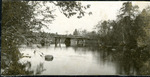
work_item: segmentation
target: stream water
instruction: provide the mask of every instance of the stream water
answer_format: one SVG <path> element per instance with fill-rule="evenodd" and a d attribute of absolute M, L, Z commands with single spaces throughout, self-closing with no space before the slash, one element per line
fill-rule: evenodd
<path fill-rule="evenodd" d="M 43 47 L 39 48 L 38 49 L 37 45 L 33 45 L 32 47 L 23 46 L 23 45 L 21 46 L 20 51 L 24 56 L 31 56 L 29 57 L 25 57 L 20 59 L 20 62 L 22 63 L 31 62 L 30 67 L 31 68 L 27 67 L 28 71 L 29 69 L 35 72 L 34 73 L 34 74 L 47 75 L 118 75 L 123 73 L 120 73 L 120 68 L 117 63 L 113 60 L 111 55 L 107 56 L 107 59 L 106 56 L 107 55 L 109 54 L 104 52 L 104 51 L 91 48 L 87 47 L 67 47 L 63 44 L 61 44 L 61 47 L 56 47 L 53 45 Z M 53 55 L 54 59 L 51 61 L 46 61 L 44 57 L 46 56 L 44 55 Z"/>

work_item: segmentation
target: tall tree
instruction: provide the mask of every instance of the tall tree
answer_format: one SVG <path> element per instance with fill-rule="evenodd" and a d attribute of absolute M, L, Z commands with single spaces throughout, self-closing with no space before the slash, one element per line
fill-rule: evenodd
<path fill-rule="evenodd" d="M 137 44 L 136 40 L 138 38 L 134 36 L 134 34 L 135 30 L 137 33 L 139 29 L 135 27 L 137 26 L 135 25 L 134 24 L 134 20 L 138 14 L 138 6 L 134 6 L 133 7 L 132 2 L 125 2 L 120 10 L 120 14 L 118 16 L 119 21 L 118 22 L 118 26 L 121 30 L 121 32 L 120 32 L 122 35 L 122 41 L 123 43 L 128 45 L 128 46 L 132 45 L 130 46 L 133 47 L 137 45 L 136 42 Z"/>
<path fill-rule="evenodd" d="M 131 2 L 127 1 L 129 2 L 124 2 L 119 12 L 120 13 L 117 17 L 119 18 L 117 19 L 121 19 L 127 16 L 128 16 L 133 19 L 139 14 L 139 10 L 137 9 L 140 8 L 136 5 L 134 6 L 133 7 L 132 2 Z"/>

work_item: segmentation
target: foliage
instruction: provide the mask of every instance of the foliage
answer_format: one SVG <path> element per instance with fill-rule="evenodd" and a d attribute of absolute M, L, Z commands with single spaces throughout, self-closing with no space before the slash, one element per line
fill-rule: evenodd
<path fill-rule="evenodd" d="M 150 38 L 149 40 L 150 36 L 149 38 L 150 34 L 150 30 L 149 32 L 150 28 L 150 21 L 149 23 L 150 19 L 149 16 L 150 18 L 150 14 L 149 7 L 150 9 L 149 5 L 146 9 L 143 9 L 143 10 L 139 16 L 136 18 L 140 21 L 135 22 L 139 25 L 141 26 L 145 26 L 143 28 L 145 32 L 144 35 L 145 33 L 145 37 L 142 37 L 138 38 L 138 42 L 140 46 L 146 45 L 150 46 L 149 45 Z"/>
<path fill-rule="evenodd" d="M 57 1 L 56 3 L 53 2 L 55 5 L 60 7 L 61 8 L 61 12 L 67 17 L 69 18 L 70 17 L 76 14 L 78 14 L 77 18 L 80 18 L 85 15 L 86 12 L 84 11 L 89 8 L 90 8 L 90 5 L 83 6 L 81 3 L 82 2 L 68 1 L 64 1 L 66 2 L 61 1 Z M 92 12 L 87 13 L 89 14 Z"/>
<path fill-rule="evenodd" d="M 127 16 L 128 16 L 133 19 L 134 19 L 139 12 L 138 8 L 140 8 L 136 5 L 134 6 L 133 7 L 132 2 L 124 2 L 119 12 L 121 13 L 117 16 L 120 20 L 121 19 Z"/>
<path fill-rule="evenodd" d="M 145 33 L 144 28 L 143 30 L 145 23 L 144 25 L 145 20 L 143 20 L 143 16 L 142 18 L 139 12 L 138 7 L 139 6 L 133 6 L 131 2 L 125 2 L 122 7 L 119 12 L 120 12 L 116 21 L 115 20 L 109 21 L 111 20 L 107 21 L 102 21 L 98 23 L 96 29 L 97 27 L 99 34 L 100 32 L 101 38 L 101 40 L 107 45 L 125 45 L 132 48 L 136 48 L 137 46 L 137 39 L 141 37 L 142 39 L 145 35 Z"/>
<path fill-rule="evenodd" d="M 42 28 L 40 27 L 44 27 L 48 28 L 48 25 L 46 24 L 51 24 L 52 22 L 53 21 L 54 21 L 56 16 L 58 16 L 55 13 L 56 10 L 58 10 L 68 18 L 69 18 L 75 15 L 78 17 L 76 18 L 80 18 L 84 16 L 87 12 L 84 11 L 89 8 L 90 8 L 90 5 L 83 6 L 81 3 L 82 2 L 72 1 L 31 1 L 30 4 L 31 5 L 33 6 L 34 14 L 33 18 L 32 16 L 32 21 L 37 21 L 32 23 L 32 24 L 37 25 L 35 26 L 39 27 L 38 29 Z M 90 11 L 88 14 L 91 13 Z M 39 16 L 40 18 L 37 17 Z"/>
<path fill-rule="evenodd" d="M 13 75 L 17 73 L 18 73 L 22 74 L 26 72 L 23 68 L 22 70 L 23 65 L 19 64 L 18 65 L 19 56 L 20 58 L 20 53 L 18 49 L 18 45 L 20 45 L 22 41 L 22 40 L 26 40 L 24 36 L 24 33 L 25 35 L 27 31 L 28 33 L 32 32 L 28 29 L 32 28 L 32 26 L 28 26 L 31 24 L 29 23 L 32 16 L 32 7 L 28 5 L 28 2 L 20 1 L 21 2 L 17 1 L 3 1 L 2 6 L 2 28 L 1 26 L 2 30 L 2 48 L 1 55 L 2 53 L 1 57 L 2 56 L 1 60 L 3 63 L 2 62 L 2 67 L 0 68 L 5 69 L 3 74 L 7 74 L 7 75 L 11 74 Z M 12 70 L 16 69 L 16 71 L 15 72 Z M 16 66 L 17 65 L 19 66 Z"/>

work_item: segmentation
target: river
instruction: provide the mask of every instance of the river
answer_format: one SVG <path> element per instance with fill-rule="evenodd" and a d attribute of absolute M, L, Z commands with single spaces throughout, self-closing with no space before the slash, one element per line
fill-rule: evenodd
<path fill-rule="evenodd" d="M 31 46 L 33 47 L 21 46 L 20 51 L 24 56 L 31 56 L 29 57 L 24 57 L 20 59 L 20 62 L 23 63 L 30 62 L 31 64 L 29 68 L 28 66 L 28 70 L 30 70 L 34 71 L 34 74 L 45 75 L 116 75 L 125 74 L 119 71 L 121 71 L 121 70 L 118 64 L 119 63 L 114 60 L 113 60 L 111 55 L 108 54 L 110 53 L 106 53 L 102 50 L 98 50 L 93 48 L 85 47 L 67 47 L 63 44 L 61 44 L 61 47 L 56 47 L 53 45 L 43 47 L 39 48 L 35 45 Z M 46 61 L 44 57 L 46 55 L 53 55 L 54 59 L 51 61 Z M 132 73 L 136 74 L 135 72 Z M 37 52 L 34 52 L 35 51 Z"/>

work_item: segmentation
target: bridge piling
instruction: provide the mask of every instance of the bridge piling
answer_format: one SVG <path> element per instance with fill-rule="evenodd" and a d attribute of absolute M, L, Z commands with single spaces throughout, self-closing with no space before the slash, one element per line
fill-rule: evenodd
<path fill-rule="evenodd" d="M 58 43 L 60 47 L 61 45 L 61 38 L 59 37 L 55 37 L 55 46 L 56 48 Z"/>

